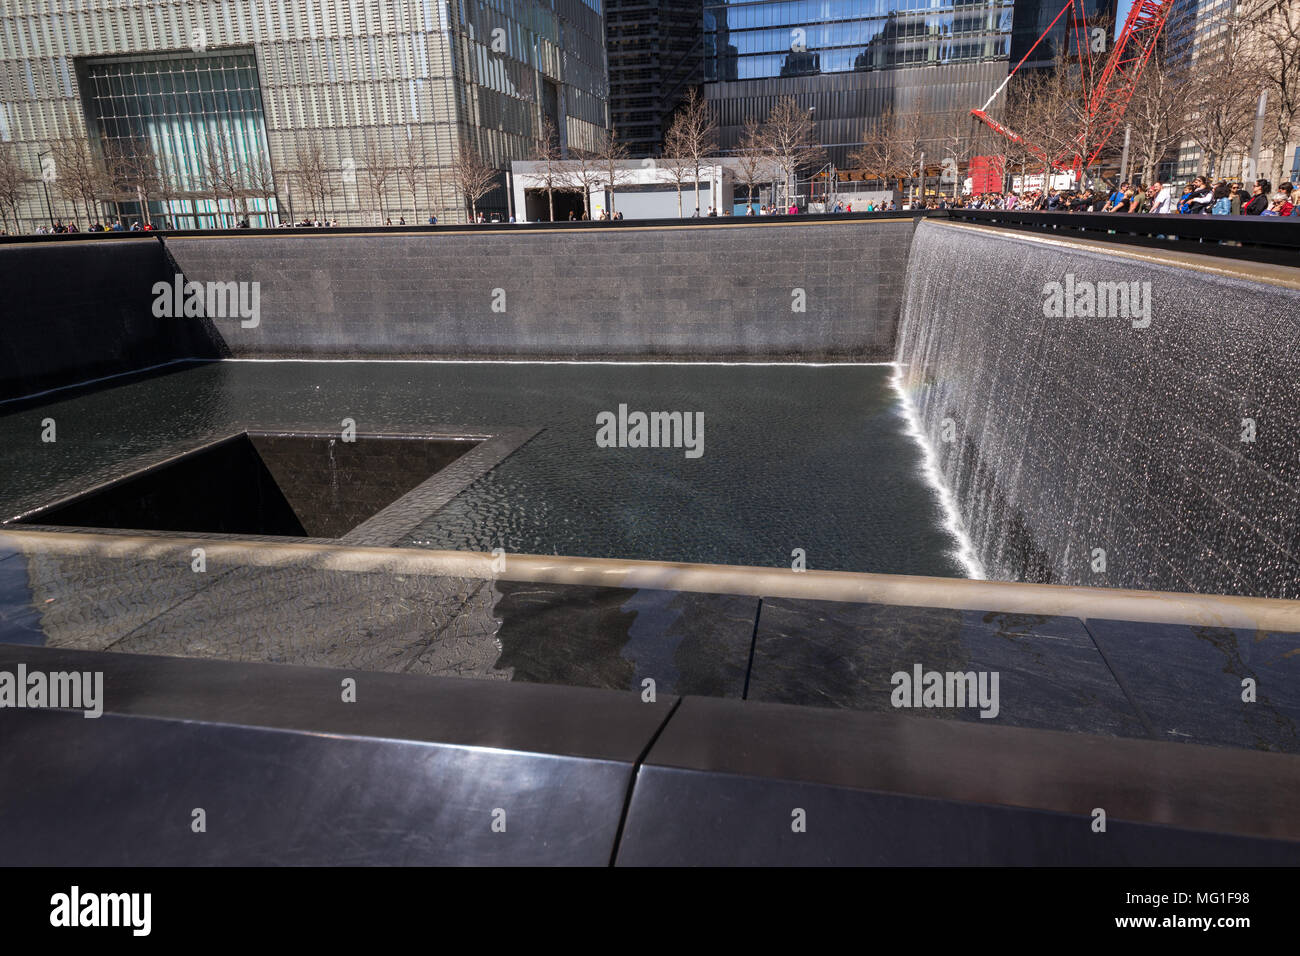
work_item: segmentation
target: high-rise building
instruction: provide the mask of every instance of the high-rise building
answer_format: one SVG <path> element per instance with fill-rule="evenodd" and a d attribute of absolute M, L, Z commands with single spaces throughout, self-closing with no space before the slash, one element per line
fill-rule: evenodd
<path fill-rule="evenodd" d="M 1060 56 L 1076 58 L 1080 55 L 1074 26 L 1076 18 L 1082 18 L 1088 51 L 1094 58 L 1108 53 L 1115 38 L 1114 22 L 1116 18 L 1117 0 L 1015 0 L 1015 7 L 1009 60 L 1013 66 L 1024 60 L 1023 69 L 1040 69 L 1052 67 Z M 1074 9 L 1063 13 L 1070 4 Z"/>
<path fill-rule="evenodd" d="M 1206 117 L 1220 117 L 1199 137 L 1190 137 L 1180 144 L 1175 171 L 1180 180 L 1202 175 L 1250 181 L 1257 177 L 1268 178 L 1276 185 L 1278 180 L 1300 176 L 1300 129 L 1282 136 L 1273 117 L 1282 88 L 1289 85 L 1280 73 L 1286 63 L 1276 43 L 1293 50 L 1300 41 L 1300 7 L 1291 0 L 1175 0 L 1167 30 L 1166 47 L 1168 60 L 1192 79 L 1207 75 L 1223 75 L 1223 81 L 1203 92 L 1208 98 Z M 1273 108 L 1266 107 L 1266 120 L 1260 124 L 1259 156 L 1255 156 L 1255 114 L 1263 92 L 1274 98 Z"/>
<path fill-rule="evenodd" d="M 781 97 L 790 96 L 809 111 L 831 161 L 843 167 L 850 153 L 865 140 L 872 123 L 888 109 L 897 114 L 922 113 L 931 129 L 970 131 L 965 113 L 985 100 L 1006 76 L 1013 24 L 1013 0 L 789 0 L 777 3 L 760 0 L 704 0 L 704 94 L 717 110 L 722 148 L 735 148 L 748 118 L 763 119 Z"/>
<path fill-rule="evenodd" d="M 673 112 L 688 89 L 701 83 L 703 63 L 702 6 L 699 0 L 604 0 L 609 74 L 609 96 L 612 127 L 633 157 L 657 156 L 662 152 L 663 137 Z"/>
<path fill-rule="evenodd" d="M 308 215 L 353 224 L 423 219 L 463 220 L 466 212 L 452 172 L 458 158 L 472 150 L 494 168 L 533 155 L 548 119 L 564 146 L 594 147 L 608 120 L 602 0 L 247 0 L 80 0 L 68 3 L 9 0 L 0 6 L 0 137 L 37 181 L 20 208 L 20 221 L 83 217 L 67 197 L 69 169 L 59 167 L 71 141 L 88 144 L 101 179 L 97 215 L 149 216 L 179 226 L 225 226 L 246 213 L 253 225 Z M 503 174 L 499 189 L 479 207 L 506 209 Z"/>

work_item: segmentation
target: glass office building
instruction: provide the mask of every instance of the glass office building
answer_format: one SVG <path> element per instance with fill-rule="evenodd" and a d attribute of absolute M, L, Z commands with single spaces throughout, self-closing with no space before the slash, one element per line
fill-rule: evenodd
<path fill-rule="evenodd" d="M 1074 11 L 1062 13 L 1068 2 L 1072 2 L 1083 19 L 1092 56 L 1103 56 L 1108 53 L 1115 37 L 1114 25 L 1118 0 L 1016 0 L 1010 55 L 1012 66 L 1025 59 L 1024 69 L 1052 68 L 1059 56 L 1077 57 L 1079 51 L 1074 35 Z"/>
<path fill-rule="evenodd" d="M 1232 19 L 1241 5 L 1235 0 L 1174 0 L 1164 35 L 1165 55 L 1171 66 L 1185 74 L 1196 74 L 1200 60 L 1212 60 L 1219 54 L 1219 44 L 1228 31 L 1237 28 Z M 1199 175 L 1209 175 L 1201 148 L 1193 139 L 1181 142 L 1172 166 L 1172 175 L 1175 181 L 1184 183 Z M 1219 164 L 1232 168 L 1215 170 L 1214 175 L 1241 176 L 1241 157 L 1232 157 L 1236 162 Z M 1255 102 L 1247 101 L 1242 104 L 1242 112 L 1253 113 Z"/>
<path fill-rule="evenodd" d="M 700 0 L 606 0 L 605 14 L 607 51 L 610 83 L 610 108 L 613 127 L 634 158 L 660 155 L 665 134 L 674 110 L 689 89 L 698 86 L 702 79 L 702 5 Z"/>
<path fill-rule="evenodd" d="M 99 212 L 105 217 L 156 215 L 182 225 L 229 225 L 233 213 L 248 214 L 253 225 L 272 218 L 332 217 L 346 224 L 468 218 L 451 172 L 466 146 L 498 168 L 533 155 L 548 120 L 563 146 L 593 147 L 608 119 L 602 0 L 251 0 L 218 4 L 200 0 L 80 0 L 56 3 L 15 0 L 0 5 L 0 140 L 13 144 L 18 161 L 37 180 L 44 169 L 56 218 L 72 219 L 79 205 L 67 201 L 50 160 L 57 142 L 88 141 L 106 178 Z M 20 221 L 31 226 L 48 218 L 43 188 L 32 188 L 20 209 Z M 503 173 L 501 187 L 478 207 L 507 213 Z M 142 157 L 153 162 L 150 174 L 140 171 Z"/>
<path fill-rule="evenodd" d="M 707 2 L 705 9 L 706 76 L 711 80 L 729 81 L 953 63 L 1007 59 L 1012 0 L 760 0 L 734 0 L 725 3 Z"/>
<path fill-rule="evenodd" d="M 90 142 L 95 144 L 110 180 L 106 196 L 128 220 L 141 216 L 141 203 L 149 203 L 151 222 L 160 219 L 175 228 L 227 227 L 246 215 L 252 226 L 270 226 L 276 221 L 275 196 L 255 54 L 246 50 L 233 52 L 90 60 L 81 64 L 79 82 L 85 107 Z M 227 194 L 222 180 L 244 183 L 235 196 Z M 147 163 L 154 175 L 143 178 L 135 167 Z M 144 185 L 157 196 L 141 197 Z"/>
<path fill-rule="evenodd" d="M 791 96 L 809 111 L 832 162 L 842 167 L 882 113 L 920 112 L 933 130 L 971 130 L 963 117 L 970 108 L 980 105 L 1006 76 L 1013 24 L 1014 0 L 706 0 L 704 15 L 704 63 L 706 97 L 717 106 L 723 148 L 735 148 L 748 117 L 763 119 L 780 97 Z"/>

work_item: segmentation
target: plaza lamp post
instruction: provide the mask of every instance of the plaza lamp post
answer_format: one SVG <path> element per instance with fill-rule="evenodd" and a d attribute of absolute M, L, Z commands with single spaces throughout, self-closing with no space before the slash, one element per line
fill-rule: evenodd
<path fill-rule="evenodd" d="M 814 136 L 816 135 L 814 117 L 816 107 L 813 105 L 808 108 L 808 116 L 809 122 L 812 127 Z M 797 206 L 798 199 L 798 180 L 795 174 L 793 184 L 795 191 L 794 201 Z M 813 182 L 810 178 L 809 189 L 809 205 L 812 200 Z"/>
<path fill-rule="evenodd" d="M 38 153 L 38 163 L 42 168 L 42 174 L 41 178 L 46 201 L 50 227 L 52 228 L 54 223 L 54 219 L 48 185 L 49 181 L 45 174 L 42 161 L 45 156 L 52 154 L 52 150 L 46 150 Z"/>

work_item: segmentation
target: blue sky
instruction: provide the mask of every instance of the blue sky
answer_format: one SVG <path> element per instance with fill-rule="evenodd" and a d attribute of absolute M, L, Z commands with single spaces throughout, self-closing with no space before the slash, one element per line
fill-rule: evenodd
<path fill-rule="evenodd" d="M 1133 0 L 1118 0 L 1116 19 L 1116 31 L 1115 36 L 1118 37 L 1132 5 Z"/>

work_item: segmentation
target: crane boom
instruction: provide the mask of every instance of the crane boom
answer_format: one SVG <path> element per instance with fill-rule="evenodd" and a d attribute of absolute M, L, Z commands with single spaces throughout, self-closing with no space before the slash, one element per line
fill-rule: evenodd
<path fill-rule="evenodd" d="M 1175 0 L 1134 0 L 1122 33 L 1104 67 L 1089 104 L 1089 118 L 1095 132 L 1092 150 L 1083 163 L 1083 169 L 1091 166 L 1120 125 L 1137 86 L 1144 68 L 1152 55 Z"/>
<path fill-rule="evenodd" d="M 1022 146 L 1038 158 L 1058 169 L 1073 169 L 1077 174 L 1094 163 L 1120 125 L 1145 67 L 1154 51 L 1175 0 L 1135 0 L 1127 17 L 1124 28 L 1106 60 L 1094 88 L 1086 93 L 1084 120 L 1074 141 L 1072 151 L 1054 157 L 988 115 L 988 107 L 1068 9 L 1073 11 L 1074 27 L 1081 56 L 1086 53 L 1086 41 L 1076 0 L 1069 0 L 1065 7 L 990 99 L 982 108 L 971 110 L 971 115 L 1000 135 Z M 1092 71 L 1083 70 L 1086 78 Z"/>

